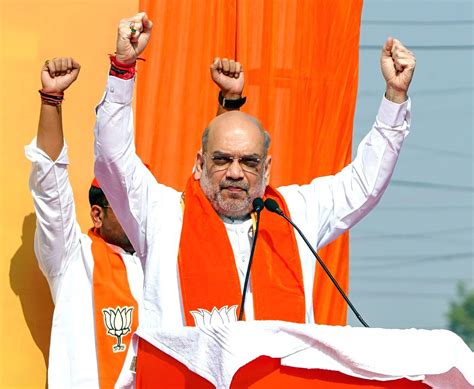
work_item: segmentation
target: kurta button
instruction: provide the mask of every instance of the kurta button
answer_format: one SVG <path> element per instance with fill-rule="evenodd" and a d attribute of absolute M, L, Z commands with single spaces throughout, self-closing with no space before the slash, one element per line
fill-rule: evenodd
<path fill-rule="evenodd" d="M 114 93 L 114 88 L 112 87 L 110 87 L 110 92 L 113 93 Z"/>

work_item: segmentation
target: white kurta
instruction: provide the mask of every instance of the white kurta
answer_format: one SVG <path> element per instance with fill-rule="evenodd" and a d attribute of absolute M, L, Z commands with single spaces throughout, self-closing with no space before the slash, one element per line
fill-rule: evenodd
<path fill-rule="evenodd" d="M 184 324 L 180 293 L 177 259 L 182 222 L 181 193 L 157 182 L 135 153 L 133 115 L 131 106 L 134 81 L 109 77 L 104 97 L 96 109 L 97 117 L 95 129 L 95 173 L 108 199 L 142 261 L 145 267 L 144 296 L 144 309 L 138 332 L 142 334 L 157 327 L 176 327 Z M 383 99 L 373 128 L 362 141 L 353 162 L 336 175 L 314 179 L 310 184 L 301 186 L 295 185 L 277 188 L 284 197 L 294 222 L 300 227 L 316 249 L 323 247 L 355 224 L 376 205 L 388 184 L 396 163 L 401 146 L 408 133 L 410 118 L 409 110 L 410 102 L 396 104 Z M 314 323 L 312 294 L 314 278 L 315 259 L 298 235 L 297 240 L 302 266 L 306 303 L 306 322 Z M 248 234 L 243 228 L 240 234 Z M 237 267 L 239 259 L 236 254 Z"/>
<path fill-rule="evenodd" d="M 91 249 L 91 240 L 87 235 L 82 233 L 76 219 L 73 195 L 68 176 L 67 167 L 69 163 L 66 145 L 55 162 L 49 156 L 36 146 L 36 139 L 25 148 L 26 157 L 33 163 L 30 178 L 30 185 L 37 217 L 37 227 L 35 235 L 35 252 L 41 269 L 48 281 L 55 306 L 53 318 L 49 358 L 48 383 L 49 388 L 99 388 L 95 334 L 94 311 L 92 281 L 94 262 Z M 143 272 L 141 262 L 137 256 L 128 254 L 119 247 L 111 245 L 122 257 L 127 269 L 127 275 L 132 294 L 138 303 L 142 300 Z M 99 330 L 106 331 L 105 326 Z"/>

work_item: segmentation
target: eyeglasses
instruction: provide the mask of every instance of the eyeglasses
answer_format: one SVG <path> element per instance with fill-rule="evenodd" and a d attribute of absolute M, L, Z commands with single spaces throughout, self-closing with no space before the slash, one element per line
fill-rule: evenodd
<path fill-rule="evenodd" d="M 255 155 L 251 155 L 238 157 L 225 154 L 215 153 L 217 154 L 210 155 L 206 153 L 202 153 L 211 159 L 215 171 L 227 170 L 232 164 L 236 159 L 243 171 L 254 174 L 258 173 L 263 158 L 259 156 Z"/>

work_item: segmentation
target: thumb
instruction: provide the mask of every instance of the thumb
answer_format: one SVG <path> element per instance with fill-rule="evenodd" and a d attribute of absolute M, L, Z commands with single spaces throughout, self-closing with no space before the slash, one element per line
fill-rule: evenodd
<path fill-rule="evenodd" d="M 222 65 L 221 61 L 219 57 L 216 57 L 210 67 L 211 74 L 213 78 L 213 79 L 218 75 L 220 70 L 222 69 Z"/>
<path fill-rule="evenodd" d="M 219 69 L 220 67 L 220 59 L 217 57 L 216 57 L 210 67 L 211 71 L 214 71 Z"/>
<path fill-rule="evenodd" d="M 152 21 L 150 20 L 146 14 L 145 14 L 142 20 L 143 28 L 143 33 L 150 34 L 152 29 L 153 25 Z"/>
<path fill-rule="evenodd" d="M 81 68 L 80 64 L 76 61 L 73 59 L 72 63 L 73 69 L 77 69 L 79 71 Z"/>
<path fill-rule="evenodd" d="M 388 37 L 382 49 L 382 58 L 391 57 L 391 53 L 394 41 L 395 40 L 391 37 Z"/>

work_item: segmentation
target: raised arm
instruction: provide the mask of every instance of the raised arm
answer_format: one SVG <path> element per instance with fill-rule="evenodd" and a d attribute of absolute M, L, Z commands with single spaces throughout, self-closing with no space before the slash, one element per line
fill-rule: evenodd
<path fill-rule="evenodd" d="M 243 67 L 239 62 L 225 58 L 216 57 L 210 67 L 211 77 L 214 82 L 220 89 L 218 102 L 219 102 L 218 108 L 216 116 L 231 110 L 239 110 L 246 100 L 242 95 L 244 87 L 244 74 Z"/>
<path fill-rule="evenodd" d="M 35 236 L 35 251 L 41 268 L 51 283 L 66 268 L 68 255 L 78 241 L 79 228 L 76 222 L 74 204 L 72 192 L 69 182 L 67 168 L 68 163 L 67 148 L 64 144 L 61 103 L 66 89 L 75 81 L 79 73 L 80 66 L 74 59 L 66 57 L 46 61 L 41 70 L 41 82 L 42 82 L 40 115 L 37 136 L 25 150 L 27 156 L 32 162 L 32 168 L 30 178 L 30 187 L 33 197 L 37 220 L 37 228 Z"/>
<path fill-rule="evenodd" d="M 148 219 L 153 216 L 151 210 L 159 211 L 159 207 L 169 206 L 171 199 L 179 199 L 179 194 L 172 189 L 158 183 L 136 154 L 134 138 L 134 124 L 132 106 L 135 66 L 137 59 L 146 47 L 151 36 L 152 24 L 145 13 L 139 13 L 130 18 L 122 19 L 118 26 L 115 57 L 111 57 L 111 67 L 104 97 L 96 108 L 95 141 L 95 174 L 114 212 L 140 258 L 146 258 L 147 247 Z"/>
<path fill-rule="evenodd" d="M 410 123 L 410 102 L 408 98 L 408 89 L 415 69 L 415 57 L 397 39 L 389 38 L 384 45 L 381 56 L 381 70 L 386 83 L 386 91 L 372 129 L 365 137 L 359 145 L 355 159 L 339 173 L 333 176 L 317 178 L 310 184 L 299 187 L 293 186 L 281 188 L 284 195 L 294 204 L 306 203 L 307 207 L 306 212 L 302 213 L 297 206 L 289 211 L 311 228 L 310 233 L 318 247 L 323 247 L 363 218 L 379 202 L 391 179 L 403 142 L 409 131 Z"/>
<path fill-rule="evenodd" d="M 147 250 L 147 236 L 150 232 L 149 217 L 153 217 L 156 226 L 156 216 L 160 211 L 160 207 L 167 208 L 171 202 L 179 204 L 180 194 L 174 190 L 158 183 L 136 155 L 132 106 L 135 65 L 137 59 L 145 49 L 151 36 L 153 25 L 145 13 L 139 13 L 134 16 L 120 21 L 117 34 L 116 55 L 111 60 L 111 69 L 104 97 L 96 109 L 97 118 L 95 128 L 95 174 L 126 233 L 140 258 L 145 258 Z M 233 61 L 216 59 L 214 63 L 215 69 L 210 71 L 212 78 L 224 94 L 230 98 L 236 93 L 240 96 L 243 89 L 243 75 L 240 63 Z M 235 108 L 221 108 L 225 111 Z"/>

